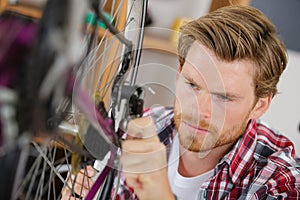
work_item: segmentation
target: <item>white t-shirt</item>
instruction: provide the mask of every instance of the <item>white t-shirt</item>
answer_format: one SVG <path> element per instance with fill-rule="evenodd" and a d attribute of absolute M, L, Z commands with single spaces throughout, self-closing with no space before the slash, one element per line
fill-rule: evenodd
<path fill-rule="evenodd" d="M 213 170 L 211 170 L 205 173 L 195 177 L 185 177 L 181 176 L 178 172 L 179 156 L 180 155 L 179 148 L 179 143 L 178 134 L 176 134 L 174 138 L 168 164 L 168 176 L 172 191 L 176 195 L 179 200 L 197 200 L 201 185 L 209 178 L 213 175 Z"/>

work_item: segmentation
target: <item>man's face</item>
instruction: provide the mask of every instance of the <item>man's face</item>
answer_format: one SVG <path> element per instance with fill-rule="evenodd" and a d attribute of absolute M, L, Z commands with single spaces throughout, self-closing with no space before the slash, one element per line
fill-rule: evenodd
<path fill-rule="evenodd" d="M 252 114 L 256 101 L 254 93 L 253 72 L 253 64 L 249 61 L 244 60 L 232 62 L 225 62 L 220 60 L 209 50 L 196 42 L 194 42 L 190 49 L 183 67 L 178 72 L 176 82 L 176 98 L 174 107 L 175 117 L 175 125 L 178 131 L 181 145 L 186 149 L 196 152 L 200 152 L 207 151 L 213 148 L 218 147 L 235 142 L 243 133 Z"/>

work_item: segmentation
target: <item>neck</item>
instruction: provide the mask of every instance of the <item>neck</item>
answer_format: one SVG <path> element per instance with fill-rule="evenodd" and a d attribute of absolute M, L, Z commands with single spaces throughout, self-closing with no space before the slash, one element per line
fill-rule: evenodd
<path fill-rule="evenodd" d="M 192 177 L 200 175 L 215 168 L 221 158 L 231 149 L 232 145 L 233 144 L 228 144 L 223 146 L 214 148 L 214 149 L 204 152 L 192 152 L 185 149 L 181 146 L 180 149 L 180 155 L 178 170 L 179 174 L 180 174 L 185 177 Z"/>

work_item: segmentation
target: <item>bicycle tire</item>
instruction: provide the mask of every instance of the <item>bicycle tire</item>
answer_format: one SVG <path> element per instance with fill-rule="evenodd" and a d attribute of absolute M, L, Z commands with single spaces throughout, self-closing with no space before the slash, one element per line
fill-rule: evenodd
<path fill-rule="evenodd" d="M 70 144 L 66 138 L 58 140 L 56 140 L 56 136 L 52 138 L 46 137 L 48 141 L 39 141 L 40 138 L 36 138 L 29 146 L 16 150 L 20 154 L 24 154 L 26 161 L 22 161 L 22 157 L 18 156 L 14 163 L 16 165 L 20 168 L 24 167 L 29 169 L 24 170 L 27 174 L 14 177 L 19 183 L 12 188 L 12 192 L 11 199 L 61 199 L 61 189 L 66 183 L 66 176 L 71 169 L 69 164 L 71 159 L 70 155 L 75 151 L 73 147 L 70 152 Z M 143 34 L 143 19 L 138 17 L 142 14 L 144 7 L 142 4 L 146 1 L 135 0 L 138 4 L 134 11 L 134 19 L 139 18 L 136 22 L 134 26 L 138 27 L 137 35 L 132 40 L 132 34 L 130 34 L 131 38 L 127 35 L 128 39 L 134 42 L 134 48 L 139 50 L 134 52 L 133 57 L 134 62 L 132 64 L 136 70 L 139 63 L 140 51 Z M 115 64 L 114 72 L 105 72 L 103 77 L 107 77 L 107 73 L 114 74 L 108 79 L 102 78 L 93 83 L 92 90 L 90 90 L 90 95 L 95 97 L 94 93 L 97 86 L 97 101 L 99 101 L 99 96 L 106 104 L 106 108 L 108 108 L 110 103 L 109 97 L 111 96 L 110 89 L 98 89 L 101 87 L 110 88 L 116 73 L 117 73 L 119 64 Z M 96 158 L 104 159 L 104 155 L 96 155 L 103 153 L 103 150 L 95 148 L 97 150 L 91 153 Z M 117 25 L 116 20 L 112 19 L 118 29 L 123 29 L 121 34 L 127 31 L 134 31 L 134 27 L 127 28 Z M 99 51 L 96 53 L 102 52 L 102 57 L 105 58 L 108 52 L 107 43 L 103 43 L 105 47 L 97 47 L 97 49 L 104 48 L 106 51 Z M 119 51 L 119 56 L 114 55 L 113 64 L 116 60 L 120 63 L 123 51 Z M 63 135 L 63 137 L 69 137 L 74 140 L 73 134 L 78 130 L 76 130 L 72 127 L 75 131 L 75 132 L 67 131 L 69 133 Z M 95 52 L 91 49 L 89 49 L 86 58 L 94 56 Z M 85 74 L 81 72 L 81 74 L 87 75 L 88 79 L 89 82 L 91 75 L 98 77 L 97 73 Z M 129 78 L 134 82 L 136 71 Z M 93 146 L 106 145 L 103 143 L 94 143 Z M 59 173 L 60 167 L 66 167 L 67 169 Z M 79 77 L 80 83 L 85 82 L 84 78 Z M 131 4 L 129 3 L 126 12 L 131 9 Z M 101 140 L 100 135 L 94 135 L 97 139 Z M 87 142 L 84 148 L 88 147 L 91 143 Z M 100 34 L 109 35 L 109 32 L 99 33 Z M 110 85 L 102 85 L 102 82 L 109 83 Z M 100 95 L 98 94 L 105 90 L 105 93 Z M 106 40 L 102 35 L 102 42 Z M 90 32 L 85 32 L 88 37 Z M 112 5 L 117 3 L 113 0 Z M 101 59 L 101 66 L 103 67 L 103 63 Z M 9 194 L 10 189 L 5 192 Z M 84 70 L 91 70 L 84 67 Z M 127 19 L 131 19 L 127 14 Z M 120 1 L 116 4 L 118 4 L 121 5 Z M 124 24 L 127 24 L 126 19 Z M 112 11 L 118 9 L 111 9 Z M 27 172 L 34 172 L 32 174 Z M 80 67 L 78 71 L 80 73 Z M 113 16 L 112 12 L 110 15 Z"/>

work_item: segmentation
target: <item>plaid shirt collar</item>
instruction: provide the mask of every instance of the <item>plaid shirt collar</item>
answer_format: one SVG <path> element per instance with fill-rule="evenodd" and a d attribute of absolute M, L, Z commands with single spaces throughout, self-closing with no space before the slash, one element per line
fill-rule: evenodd
<path fill-rule="evenodd" d="M 233 183 L 235 184 L 241 181 L 241 177 L 243 177 L 243 174 L 247 174 L 248 169 L 252 168 L 250 166 L 254 159 L 255 159 L 254 155 L 256 147 L 257 140 L 256 127 L 257 125 L 255 120 L 250 120 L 246 129 L 244 133 L 241 137 L 236 143 L 231 151 L 226 154 L 218 164 L 216 168 L 217 172 L 217 173 L 224 168 L 225 163 L 229 166 L 229 175 L 231 178 Z"/>

